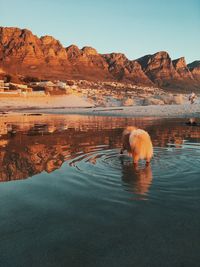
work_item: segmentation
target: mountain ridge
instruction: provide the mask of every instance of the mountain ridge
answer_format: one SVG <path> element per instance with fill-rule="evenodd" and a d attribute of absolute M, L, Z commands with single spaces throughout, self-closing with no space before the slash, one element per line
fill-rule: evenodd
<path fill-rule="evenodd" d="M 95 48 L 87 46 L 80 49 L 77 45 L 72 45 L 65 47 L 57 40 L 53 37 L 48 35 L 38 37 L 29 30 L 12 27 L 0 27 L 0 68 L 6 73 L 24 76 L 30 76 L 37 77 L 41 79 L 59 79 L 63 80 L 72 79 L 82 79 L 92 81 L 118 81 L 122 82 L 148 86 L 157 86 L 168 89 L 198 89 L 200 86 L 200 60 L 187 64 L 184 57 L 172 60 L 169 54 L 165 51 L 160 51 L 154 54 L 150 54 L 130 61 L 123 53 L 117 53 L 101 54 L 97 52 Z"/>

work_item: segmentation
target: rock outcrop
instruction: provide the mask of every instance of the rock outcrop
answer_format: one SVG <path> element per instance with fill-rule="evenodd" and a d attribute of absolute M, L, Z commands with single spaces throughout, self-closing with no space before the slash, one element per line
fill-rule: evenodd
<path fill-rule="evenodd" d="M 172 60 L 167 52 L 162 51 L 151 55 L 147 55 L 136 60 L 141 64 L 143 72 L 149 77 L 152 82 L 158 86 L 165 88 L 183 90 L 181 89 L 188 90 L 199 90 L 200 84 L 198 78 L 200 77 L 199 74 L 198 67 L 195 66 L 193 72 L 191 71 L 192 67 L 187 66 L 184 56 L 175 60 Z M 193 74 L 196 73 L 196 75 Z"/>
<path fill-rule="evenodd" d="M 200 59 L 199 61 L 195 61 L 187 65 L 194 78 L 200 81 Z"/>
<path fill-rule="evenodd" d="M 164 51 L 162 51 L 152 55 L 148 55 L 138 59 L 137 60 L 141 65 L 143 70 L 148 77 L 156 84 L 159 86 L 165 85 L 168 82 L 174 79 L 177 79 L 179 76 L 172 63 L 172 61 L 168 53 Z"/>
<path fill-rule="evenodd" d="M 136 61 L 132 61 L 127 59 L 125 55 L 120 53 L 110 53 L 112 54 L 107 54 L 103 55 L 103 56 L 108 64 L 108 68 L 110 73 L 113 75 L 114 79 L 118 80 L 119 81 L 131 81 L 136 84 L 140 83 L 146 85 L 154 85 L 151 81 L 143 71 L 140 64 Z"/>
<path fill-rule="evenodd" d="M 186 62 L 184 57 L 182 57 L 172 61 L 174 67 L 177 72 L 180 76 L 180 78 L 190 79 L 192 80 L 194 79 L 192 74 L 187 66 Z"/>
<path fill-rule="evenodd" d="M 8 74 L 10 74 L 36 77 L 40 79 L 60 79 L 64 80 L 71 79 L 77 80 L 102 81 L 111 81 L 130 82 L 134 84 L 153 86 L 159 86 L 165 88 L 178 88 L 192 87 L 199 88 L 200 82 L 200 61 L 195 61 L 187 66 L 184 58 L 180 58 L 172 61 L 168 53 L 164 51 L 159 52 L 152 55 L 147 55 L 136 60 L 129 60 L 125 55 L 120 53 L 100 54 L 93 48 L 87 46 L 80 49 L 74 44 L 66 48 L 57 40 L 51 36 L 36 37 L 30 30 L 11 27 L 0 27 L 0 68 Z"/>

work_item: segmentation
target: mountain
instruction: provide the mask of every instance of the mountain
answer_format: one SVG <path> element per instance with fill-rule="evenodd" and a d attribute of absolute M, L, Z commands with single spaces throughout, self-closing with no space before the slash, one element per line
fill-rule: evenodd
<path fill-rule="evenodd" d="M 176 59 L 172 61 L 174 67 L 178 74 L 179 74 L 180 78 L 190 79 L 192 80 L 194 79 L 192 74 L 189 69 L 187 65 L 184 57 L 183 57 Z"/>
<path fill-rule="evenodd" d="M 160 87 L 172 89 L 177 90 L 183 90 L 188 89 L 189 91 L 194 90 L 199 90 L 200 84 L 200 80 L 197 80 L 199 76 L 195 75 L 190 70 L 189 65 L 187 65 L 184 57 L 179 58 L 174 60 L 171 59 L 169 55 L 166 51 L 162 51 L 156 53 L 152 55 L 147 55 L 136 60 L 141 64 L 143 72 L 149 77 L 149 78 L 153 83 Z M 197 68 L 195 65 L 194 73 Z"/>
<path fill-rule="evenodd" d="M 153 83 L 143 71 L 141 66 L 137 61 L 133 60 L 132 61 L 127 59 L 125 55 L 120 53 L 110 53 L 112 54 L 107 54 L 103 55 L 103 57 L 106 61 L 108 65 L 108 69 L 109 73 L 113 76 L 113 79 L 120 81 L 131 81 L 136 84 L 139 83 L 146 85 L 153 85 Z"/>
<path fill-rule="evenodd" d="M 178 78 L 178 74 L 174 67 L 171 59 L 168 53 L 164 51 L 162 51 L 152 55 L 147 55 L 136 60 L 141 64 L 141 65 L 144 72 L 149 78 L 154 83 L 161 86 L 167 82 Z"/>
<path fill-rule="evenodd" d="M 129 60 L 125 55 L 120 53 L 100 54 L 92 47 L 84 47 L 80 50 L 75 44 L 68 47 L 63 47 L 59 41 L 50 36 L 43 36 L 39 38 L 29 30 L 10 27 L 0 27 L 0 71 L 17 76 L 29 76 L 36 77 L 40 79 L 59 79 L 64 80 L 71 79 L 95 81 L 115 81 L 128 82 L 134 84 L 153 86 L 158 86 L 171 89 L 184 89 L 189 87 L 191 89 L 199 88 L 200 84 L 200 60 L 187 65 L 183 57 L 175 60 L 172 60 L 167 52 L 163 51 L 150 55 L 145 56 L 135 60 Z"/>
<path fill-rule="evenodd" d="M 194 78 L 200 81 L 200 61 L 195 61 L 193 62 L 189 64 L 188 63 L 188 67 L 192 74 Z"/>

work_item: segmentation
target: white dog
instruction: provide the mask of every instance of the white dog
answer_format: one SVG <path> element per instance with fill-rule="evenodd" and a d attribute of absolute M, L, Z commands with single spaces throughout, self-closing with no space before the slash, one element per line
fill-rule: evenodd
<path fill-rule="evenodd" d="M 149 164 L 151 159 L 153 155 L 153 148 L 150 136 L 149 135 L 146 131 L 137 128 L 132 126 L 129 126 L 124 129 L 122 136 L 122 145 L 121 154 L 123 154 L 123 151 L 126 150 L 130 153 L 132 154 L 132 159 L 133 157 L 134 164 L 138 164 L 138 162 L 141 158 L 146 160 L 146 164 Z"/>

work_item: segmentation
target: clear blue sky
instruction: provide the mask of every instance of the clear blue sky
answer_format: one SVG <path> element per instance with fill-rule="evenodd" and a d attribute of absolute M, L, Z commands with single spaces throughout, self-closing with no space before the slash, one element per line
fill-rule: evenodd
<path fill-rule="evenodd" d="M 185 56 L 188 63 L 198 59 L 200 61 L 200 0 L 29 0 L 0 0 L 0 26 L 13 26 L 30 29 L 33 33 L 39 36 L 44 35 L 51 35 L 60 40 L 64 47 L 74 43 L 80 47 L 88 45 L 97 49 L 99 53 L 120 52 L 125 53 L 129 59 L 135 59 L 146 54 L 151 54 L 163 50 L 168 51 L 173 59 L 181 56 Z"/>

